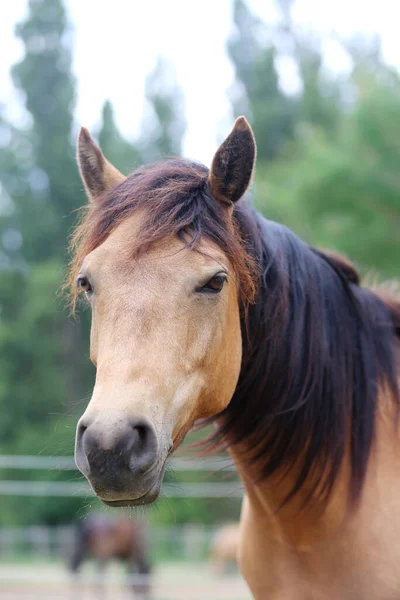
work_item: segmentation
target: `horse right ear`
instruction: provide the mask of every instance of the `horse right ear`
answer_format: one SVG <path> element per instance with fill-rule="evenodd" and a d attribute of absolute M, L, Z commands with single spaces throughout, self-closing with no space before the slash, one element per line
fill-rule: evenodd
<path fill-rule="evenodd" d="M 253 132 L 247 120 L 242 116 L 237 119 L 231 132 L 215 153 L 208 178 L 209 186 L 211 192 L 215 199 L 220 201 L 223 205 L 231 206 L 243 196 L 250 184 L 253 173 L 256 156 L 256 145 Z"/>
<path fill-rule="evenodd" d="M 94 142 L 86 128 L 82 127 L 79 133 L 77 147 L 77 160 L 82 180 L 88 197 L 91 201 L 107 190 L 117 185 L 127 178 L 111 164 L 104 156 L 101 150 Z"/>

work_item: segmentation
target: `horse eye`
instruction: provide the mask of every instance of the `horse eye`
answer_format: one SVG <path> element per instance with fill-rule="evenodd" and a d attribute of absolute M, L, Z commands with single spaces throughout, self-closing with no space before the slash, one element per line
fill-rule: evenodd
<path fill-rule="evenodd" d="M 91 285 L 87 277 L 83 276 L 79 276 L 77 279 L 77 285 L 78 289 L 83 291 L 87 294 L 91 293 L 93 290 Z"/>
<path fill-rule="evenodd" d="M 213 277 L 203 286 L 197 291 L 207 293 L 217 293 L 221 291 L 223 287 L 227 280 L 227 275 L 223 273 L 219 273 Z"/>

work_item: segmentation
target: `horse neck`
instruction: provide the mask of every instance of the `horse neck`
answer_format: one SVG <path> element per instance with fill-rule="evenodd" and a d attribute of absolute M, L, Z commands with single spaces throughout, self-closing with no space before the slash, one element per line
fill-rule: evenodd
<path fill-rule="evenodd" d="M 249 309 L 249 318 L 244 329 L 244 361 L 237 389 L 221 421 L 220 436 L 231 443 L 233 456 L 249 496 L 250 505 L 260 519 L 267 519 L 276 530 L 276 535 L 301 545 L 338 527 L 348 512 L 348 500 L 357 501 L 366 478 L 373 443 L 379 429 L 377 421 L 378 389 L 384 386 L 395 410 L 400 405 L 396 376 L 396 356 L 394 331 L 389 305 L 369 290 L 361 288 L 347 265 L 307 246 L 287 229 L 256 216 L 258 237 L 245 222 L 245 237 L 254 237 L 255 257 L 261 266 L 262 282 L 257 303 Z M 387 422 L 393 435 L 395 421 L 393 413 Z M 255 448 L 254 460 L 247 460 Z M 285 504 L 294 489 L 295 495 Z M 301 468 L 302 458 L 306 467 Z"/>
<path fill-rule="evenodd" d="M 341 534 L 346 531 L 351 538 L 354 533 L 367 529 L 385 504 L 390 504 L 396 495 L 398 476 L 400 469 L 400 439 L 397 426 L 398 418 L 397 405 L 389 400 L 383 392 L 379 395 L 376 435 L 361 496 L 355 507 L 350 505 L 348 492 L 351 475 L 349 449 L 347 451 L 331 494 L 327 502 L 313 500 L 307 505 L 309 490 L 307 482 L 288 503 L 279 508 L 292 488 L 298 474 L 297 466 L 283 475 L 274 474 L 265 481 L 260 481 L 256 463 L 250 465 L 248 459 L 250 449 L 246 443 L 231 446 L 229 450 L 244 486 L 247 498 L 245 505 L 246 518 L 250 512 L 252 521 L 267 536 L 286 548 L 299 551 L 308 551 L 317 543 Z"/>
<path fill-rule="evenodd" d="M 317 500 L 309 502 L 309 489 L 306 483 L 296 495 L 285 505 L 284 501 L 296 482 L 298 471 L 295 467 L 283 476 L 279 474 L 274 474 L 265 481 L 260 481 L 256 468 L 242 458 L 249 455 L 244 444 L 230 448 L 230 453 L 234 461 L 245 490 L 247 501 L 247 511 L 251 511 L 252 520 L 276 542 L 289 548 L 303 551 L 309 549 L 317 542 L 337 531 L 348 515 L 347 493 L 349 474 L 349 461 L 345 461 L 341 473 L 336 482 L 334 490 L 327 503 Z"/>

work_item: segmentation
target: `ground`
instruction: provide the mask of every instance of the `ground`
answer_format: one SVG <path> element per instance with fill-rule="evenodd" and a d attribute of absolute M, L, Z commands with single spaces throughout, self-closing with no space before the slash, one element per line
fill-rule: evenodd
<path fill-rule="evenodd" d="M 28 565 L 0 563 L 0 574 L 1 600 L 70 600 L 109 600 L 134 600 L 134 596 L 124 583 L 124 573 L 116 566 L 112 566 L 107 572 L 105 594 L 100 597 L 93 582 L 93 578 L 97 579 L 97 574 L 90 564 L 83 571 L 84 582 L 73 583 L 63 564 L 34 564 Z M 239 574 L 220 576 L 214 573 L 208 564 L 175 563 L 159 565 L 155 568 L 152 600 L 250 600 L 251 596 L 245 583 Z"/>

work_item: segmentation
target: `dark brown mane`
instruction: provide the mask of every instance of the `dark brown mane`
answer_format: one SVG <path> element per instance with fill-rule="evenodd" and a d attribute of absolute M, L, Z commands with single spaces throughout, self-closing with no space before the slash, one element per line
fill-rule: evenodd
<path fill-rule="evenodd" d="M 375 435 L 378 394 L 385 389 L 399 406 L 398 370 L 398 343 L 396 339 L 400 326 L 400 308 L 396 301 L 360 287 L 358 274 L 352 265 L 337 255 L 319 251 L 305 244 L 285 227 L 266 220 L 241 201 L 234 205 L 232 228 L 226 209 L 211 196 L 207 181 L 208 170 L 201 165 L 183 160 L 172 160 L 138 169 L 123 182 L 90 204 L 73 238 L 72 247 L 75 253 L 70 272 L 71 289 L 75 290 L 75 280 L 84 257 L 102 243 L 120 222 L 138 210 L 146 209 L 146 216 L 141 229 L 127 244 L 132 246 L 132 252 L 143 252 L 151 245 L 171 236 L 177 236 L 195 250 L 200 240 L 206 238 L 217 244 L 229 259 L 236 272 L 239 283 L 243 338 L 243 357 L 240 378 L 232 400 L 224 412 L 216 417 L 219 427 L 217 438 L 228 444 L 244 443 L 253 449 L 251 459 L 260 469 L 261 478 L 284 472 L 300 462 L 298 477 L 286 501 L 298 492 L 307 481 L 311 496 L 327 500 L 340 471 L 345 454 L 350 444 L 350 499 L 356 501 L 360 496 Z"/>
<path fill-rule="evenodd" d="M 235 270 L 240 286 L 240 299 L 247 306 L 254 298 L 257 267 L 246 250 L 246 242 L 242 238 L 235 219 L 233 228 L 228 226 L 227 210 L 211 196 L 207 181 L 208 169 L 202 165 L 192 162 L 176 159 L 170 160 L 139 168 L 117 187 L 99 197 L 84 208 L 83 217 L 73 236 L 71 246 L 73 257 L 70 267 L 69 283 L 74 302 L 76 298 L 76 290 L 75 281 L 84 258 L 104 241 L 115 227 L 134 212 L 145 209 L 146 217 L 138 234 L 127 243 L 132 245 L 132 252 L 141 253 L 153 245 L 168 237 L 177 236 L 193 249 L 197 248 L 201 239 L 207 238 L 219 246 L 227 256 Z"/>
<path fill-rule="evenodd" d="M 398 408 L 400 404 L 398 374 L 400 303 L 393 297 L 360 287 L 358 273 L 347 260 L 333 253 L 320 251 L 305 244 L 292 232 L 285 227 L 266 220 L 256 213 L 245 213 L 241 215 L 242 227 L 253 232 L 251 254 L 261 267 L 261 278 L 255 303 L 250 306 L 246 322 L 248 337 L 243 334 L 243 358 L 241 375 L 231 402 L 219 419 L 219 429 L 215 439 L 229 444 L 244 443 L 253 450 L 250 461 L 259 467 L 260 480 L 277 473 L 286 473 L 292 467 L 301 465 L 293 488 L 284 501 L 289 501 L 307 482 L 308 500 L 315 497 L 327 502 L 341 468 L 350 443 L 350 502 L 354 505 L 360 498 L 376 429 L 376 410 L 379 394 L 387 392 Z"/>

